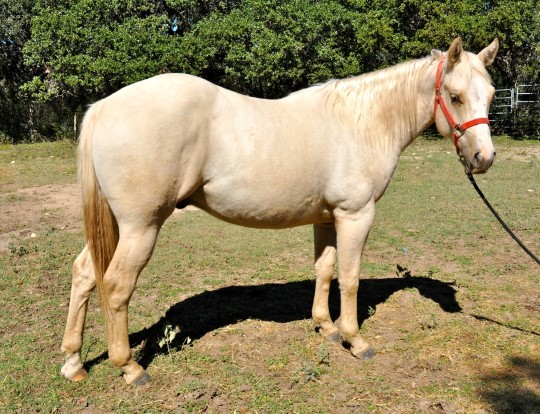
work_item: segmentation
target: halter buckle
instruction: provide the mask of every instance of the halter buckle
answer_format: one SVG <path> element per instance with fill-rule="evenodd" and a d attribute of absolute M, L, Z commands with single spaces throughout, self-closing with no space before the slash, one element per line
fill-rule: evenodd
<path fill-rule="evenodd" d="M 456 124 L 454 128 L 453 127 L 454 133 L 454 134 L 457 138 L 457 139 L 461 138 L 464 134 L 465 132 L 462 128 L 461 124 Z"/>

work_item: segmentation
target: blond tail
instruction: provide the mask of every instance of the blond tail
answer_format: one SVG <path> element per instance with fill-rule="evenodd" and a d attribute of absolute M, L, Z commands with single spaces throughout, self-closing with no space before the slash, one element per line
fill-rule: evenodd
<path fill-rule="evenodd" d="M 119 237 L 118 232 L 118 225 L 105 196 L 102 192 L 95 173 L 93 157 L 93 139 L 94 127 L 100 112 L 102 103 L 98 102 L 88 110 L 84 118 L 79 139 L 77 155 L 78 165 L 78 177 L 81 190 L 84 226 L 86 242 L 92 257 L 95 269 L 97 286 L 101 304 L 104 310 L 108 308 L 107 301 L 103 292 L 103 277 L 111 261 L 117 246 Z"/>

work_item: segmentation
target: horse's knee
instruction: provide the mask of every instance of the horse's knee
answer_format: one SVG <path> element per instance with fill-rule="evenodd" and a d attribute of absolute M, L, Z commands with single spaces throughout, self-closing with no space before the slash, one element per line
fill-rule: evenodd
<path fill-rule="evenodd" d="M 319 258 L 315 261 L 315 270 L 317 277 L 327 281 L 331 280 L 333 274 L 336 261 L 336 248 L 329 246 L 327 246 Z"/>

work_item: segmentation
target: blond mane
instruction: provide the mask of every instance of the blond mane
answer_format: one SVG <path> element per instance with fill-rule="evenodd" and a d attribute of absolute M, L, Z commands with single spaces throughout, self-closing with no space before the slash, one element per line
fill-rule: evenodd
<path fill-rule="evenodd" d="M 327 110 L 332 112 L 350 129 L 354 136 L 366 143 L 366 147 L 375 149 L 389 150 L 398 143 L 412 140 L 418 128 L 416 111 L 420 85 L 427 80 L 427 69 L 435 62 L 440 61 L 441 56 L 431 56 L 401 63 L 397 65 L 358 76 L 342 79 L 334 79 L 299 92 L 323 94 Z M 404 135 L 410 135 L 409 140 Z"/>

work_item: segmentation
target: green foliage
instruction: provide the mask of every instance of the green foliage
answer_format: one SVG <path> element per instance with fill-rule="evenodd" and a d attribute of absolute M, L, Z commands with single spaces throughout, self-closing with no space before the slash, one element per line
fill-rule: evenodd
<path fill-rule="evenodd" d="M 28 69 L 23 64 L 22 46 L 30 37 L 30 23 L 28 18 L 32 7 L 32 1 L 24 0 L 15 2 L 10 0 L 0 0 L 0 47 L 0 135 L 15 136 L 19 135 L 21 131 L 27 131 L 28 104 L 18 89 L 20 84 L 24 82 L 31 76 Z"/>
<path fill-rule="evenodd" d="M 406 0 L 399 5 L 399 20 L 404 23 L 403 32 L 408 39 L 402 49 L 402 57 L 427 54 L 431 48 L 446 48 L 449 40 L 462 35 L 466 49 L 477 52 L 483 49 L 495 37 L 500 38 L 501 48 L 493 70 L 495 83 L 501 87 L 514 85 L 519 82 L 535 82 L 538 78 L 540 54 L 538 54 L 540 20 L 538 20 L 539 9 L 537 0 L 518 0 L 486 1 L 482 0 L 436 1 Z M 537 46 L 536 51 L 530 49 L 533 44 Z"/>
<path fill-rule="evenodd" d="M 333 77 L 344 77 L 373 70 L 389 64 L 388 59 L 402 38 L 395 30 L 392 18 L 377 10 L 369 10 L 365 5 L 345 6 L 336 1 L 314 2 L 307 0 L 284 1 L 274 0 L 249 0 L 227 15 L 215 13 L 194 27 L 193 31 L 186 34 L 184 44 L 187 63 L 184 68 L 232 89 L 265 97 L 275 97 Z"/>
<path fill-rule="evenodd" d="M 140 0 L 83 0 L 76 2 L 52 2 L 44 0 L 37 3 L 36 8 L 39 12 L 32 21 L 33 31 L 32 40 L 25 45 L 25 62 L 31 66 L 40 66 L 44 68 L 44 73 L 25 84 L 24 88 L 39 99 L 48 100 L 57 96 L 71 96 L 78 97 L 85 102 L 96 99 L 113 92 L 123 86 L 154 75 L 167 68 L 178 52 L 178 37 L 168 36 L 167 29 L 168 16 L 163 11 L 155 10 L 155 2 Z"/>
<path fill-rule="evenodd" d="M 184 56 L 182 69 L 207 78 L 234 90 L 259 96 L 270 97 L 282 96 L 288 92 L 331 77 L 342 77 L 361 71 L 360 59 L 356 51 L 359 50 L 357 37 L 358 29 L 358 14 L 334 2 L 314 3 L 307 0 L 285 1 L 249 0 L 228 14 L 214 13 L 194 27 L 184 38 L 183 44 Z"/>
<path fill-rule="evenodd" d="M 166 0 L 158 2 L 149 0 L 58 0 L 18 1 L 0 0 L 0 11 L 3 17 L 0 23 L 0 132 L 16 141 L 25 135 L 40 136 L 56 135 L 71 127 L 74 113 L 81 112 L 86 105 L 136 81 L 165 72 L 185 72 L 201 76 L 213 82 L 242 93 L 269 98 L 279 97 L 317 82 L 366 72 L 428 54 L 432 48 L 446 49 L 453 38 L 461 35 L 468 50 L 479 51 L 497 36 L 501 42 L 500 54 L 492 71 L 495 84 L 504 88 L 520 82 L 535 83 L 540 79 L 540 12 L 538 0 L 457 0 L 450 2 L 438 0 L 323 0 L 216 0 L 204 2 L 197 0 Z"/>

